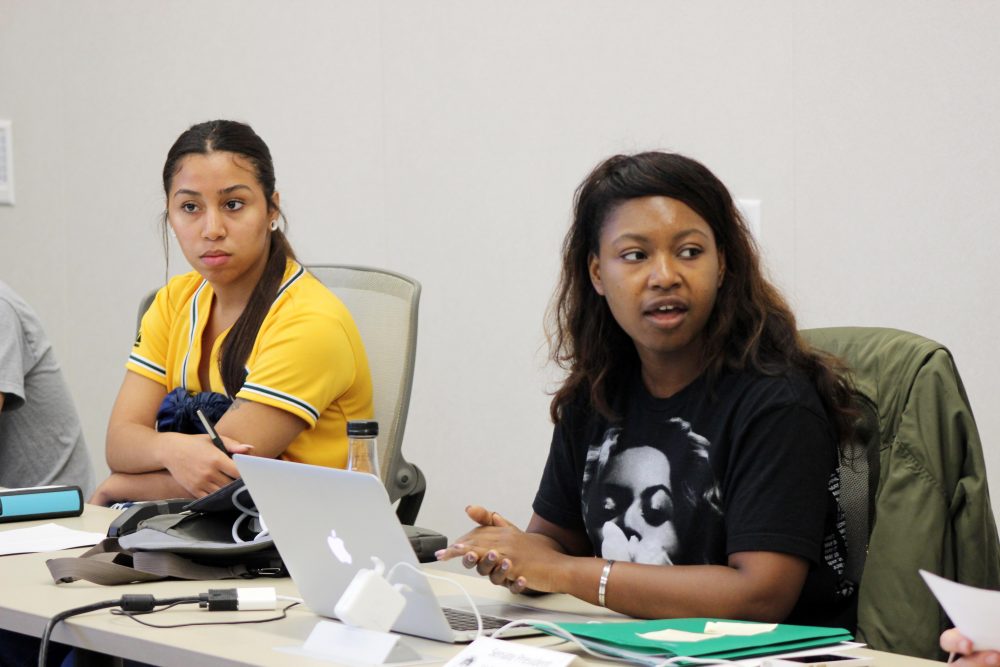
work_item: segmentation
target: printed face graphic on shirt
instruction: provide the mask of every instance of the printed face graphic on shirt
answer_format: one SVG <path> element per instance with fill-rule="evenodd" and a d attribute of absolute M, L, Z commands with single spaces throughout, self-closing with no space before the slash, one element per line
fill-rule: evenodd
<path fill-rule="evenodd" d="M 717 487 L 708 462 L 708 441 L 690 430 L 690 424 L 680 419 L 672 419 L 665 422 L 656 442 L 621 442 L 622 430 L 616 427 L 607 431 L 602 442 L 589 447 L 584 476 L 583 503 L 585 523 L 589 536 L 604 558 L 651 564 L 673 564 L 683 555 L 681 562 L 703 562 L 702 557 L 692 552 L 690 544 L 685 554 L 682 536 L 683 526 L 700 528 L 699 511 L 718 515 Z"/>
<path fill-rule="evenodd" d="M 609 559 L 658 564 L 671 564 L 671 553 L 677 548 L 677 536 L 673 526 L 673 501 L 669 483 L 670 477 L 670 464 L 666 456 L 652 447 L 639 447 L 623 451 L 609 463 L 601 485 L 602 510 L 607 516 L 602 528 L 602 556 Z"/>

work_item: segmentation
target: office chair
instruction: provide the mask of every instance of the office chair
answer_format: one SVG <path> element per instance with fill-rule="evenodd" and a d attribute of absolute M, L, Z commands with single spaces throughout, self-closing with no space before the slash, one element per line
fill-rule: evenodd
<path fill-rule="evenodd" d="M 367 352 L 374 391 L 375 418 L 379 423 L 379 453 L 383 480 L 392 502 L 399 500 L 397 515 L 402 523 L 412 525 L 416 519 L 426 488 L 426 481 L 418 467 L 406 461 L 401 452 L 401 448 L 411 392 L 416 352 L 418 310 L 421 287 L 417 280 L 395 273 L 375 268 L 339 265 L 313 265 L 305 267 L 339 297 L 351 313 L 359 330 Z"/>
<path fill-rule="evenodd" d="M 397 515 L 402 523 L 413 526 L 426 491 L 426 480 L 418 467 L 406 461 L 401 452 L 402 441 L 409 404 L 415 362 L 420 284 L 415 280 L 399 274 L 374 268 L 339 265 L 313 265 L 305 267 L 339 297 L 352 314 L 366 348 L 374 390 L 375 417 L 379 423 L 380 430 L 378 438 L 381 474 L 391 501 L 398 502 Z M 139 303 L 138 324 L 155 297 L 155 289 Z"/>
<path fill-rule="evenodd" d="M 990 503 L 982 447 L 969 402 L 950 352 L 942 345 L 915 334 L 892 329 L 845 327 L 805 330 L 800 333 L 812 346 L 841 358 L 851 370 L 861 420 L 857 436 L 841 466 L 841 502 L 847 518 L 848 554 L 846 569 L 860 585 L 858 596 L 858 638 L 875 649 L 932 659 L 943 658 L 936 639 L 949 622 L 917 570 L 925 569 L 955 581 L 983 588 L 1000 588 L 1000 545 Z"/>

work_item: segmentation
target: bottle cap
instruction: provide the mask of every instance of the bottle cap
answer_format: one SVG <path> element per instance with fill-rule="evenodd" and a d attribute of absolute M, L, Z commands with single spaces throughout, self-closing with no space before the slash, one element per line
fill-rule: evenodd
<path fill-rule="evenodd" d="M 352 420 L 347 422 L 347 433 L 348 437 L 373 437 L 378 435 L 378 422 L 374 420 Z"/>

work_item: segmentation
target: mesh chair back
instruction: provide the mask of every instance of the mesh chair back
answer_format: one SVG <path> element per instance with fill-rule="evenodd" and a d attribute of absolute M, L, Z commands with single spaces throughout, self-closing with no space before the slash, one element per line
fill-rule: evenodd
<path fill-rule="evenodd" d="M 879 458 L 880 438 L 877 406 L 863 392 L 856 392 L 852 399 L 859 416 L 853 442 L 843 443 L 843 459 L 839 468 L 840 494 L 840 505 L 844 513 L 847 542 L 845 573 L 850 580 L 859 585 L 863 573 L 874 521 L 876 494 L 879 476 L 880 462 Z M 800 332 L 810 343 L 835 355 L 838 351 L 829 349 L 824 338 L 831 329 L 813 329 Z"/>
<path fill-rule="evenodd" d="M 847 544 L 845 571 L 847 578 L 856 583 L 860 583 L 865 564 L 874 517 L 875 499 L 879 474 L 879 453 L 877 413 L 872 405 L 860 395 L 855 395 L 854 403 L 860 414 L 856 436 L 853 442 L 846 443 L 843 450 L 844 458 L 839 468 L 840 492 L 840 504 L 844 513 Z"/>
<path fill-rule="evenodd" d="M 374 268 L 331 265 L 311 265 L 307 269 L 336 294 L 350 311 L 361 334 L 367 353 L 373 383 L 375 415 L 380 427 L 378 440 L 382 476 L 391 499 L 395 502 L 405 490 L 396 483 L 396 472 L 405 465 L 401 455 L 401 447 L 409 404 L 415 361 L 420 284 L 415 280 L 399 274 Z"/>

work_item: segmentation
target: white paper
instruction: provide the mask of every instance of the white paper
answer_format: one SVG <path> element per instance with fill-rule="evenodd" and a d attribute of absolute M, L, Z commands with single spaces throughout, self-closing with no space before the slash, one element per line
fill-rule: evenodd
<path fill-rule="evenodd" d="M 694 642 L 717 638 L 723 636 L 751 636 L 772 631 L 777 628 L 777 624 L 751 623 L 741 623 L 718 621 L 709 621 L 705 623 L 704 633 L 689 632 L 672 629 L 667 629 L 643 633 L 636 633 L 639 637 L 654 641 L 679 642 Z"/>
<path fill-rule="evenodd" d="M 662 630 L 636 634 L 641 638 L 653 641 L 678 642 L 694 642 L 718 638 L 718 633 L 716 635 L 690 632 L 673 629 L 664 629 Z"/>
<path fill-rule="evenodd" d="M 710 621 L 706 623 L 705 632 L 710 635 L 741 636 L 751 636 L 773 631 L 778 627 L 776 623 L 741 623 L 718 621 Z"/>
<path fill-rule="evenodd" d="M 1000 650 L 1000 616 L 997 612 L 1000 607 L 1000 591 L 985 590 L 954 582 L 923 570 L 919 570 L 921 575 L 956 627 L 964 636 L 971 640 L 976 650 Z"/>
<path fill-rule="evenodd" d="M 93 546 L 106 537 L 102 534 L 69 529 L 54 523 L 49 523 L 34 527 L 0 531 L 0 556 L 5 555 L 54 551 L 85 546 Z"/>
<path fill-rule="evenodd" d="M 845 650 L 865 647 L 865 644 L 857 642 L 843 642 L 829 646 L 826 646 L 785 653 L 737 660 L 735 663 L 744 667 L 760 667 L 765 660 L 792 659 L 804 656 L 817 655 L 821 655 L 833 653 L 839 653 Z"/>
<path fill-rule="evenodd" d="M 444 667 L 565 667 L 576 658 L 573 653 L 568 653 L 489 638 L 479 638 L 446 663 Z"/>

